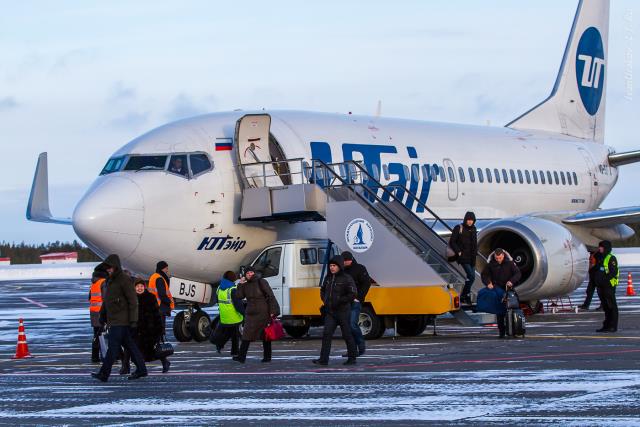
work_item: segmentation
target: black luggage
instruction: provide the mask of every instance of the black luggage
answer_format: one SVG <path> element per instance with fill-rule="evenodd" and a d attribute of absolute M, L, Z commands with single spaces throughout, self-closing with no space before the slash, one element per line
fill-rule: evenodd
<path fill-rule="evenodd" d="M 519 309 L 520 305 L 519 298 L 516 292 L 512 289 L 508 289 L 506 292 L 504 299 L 505 299 L 506 308 L 509 309 Z"/>
<path fill-rule="evenodd" d="M 513 337 L 520 336 L 524 338 L 526 330 L 526 321 L 525 316 L 522 310 L 518 308 L 507 308 L 506 327 L 506 334 Z"/>

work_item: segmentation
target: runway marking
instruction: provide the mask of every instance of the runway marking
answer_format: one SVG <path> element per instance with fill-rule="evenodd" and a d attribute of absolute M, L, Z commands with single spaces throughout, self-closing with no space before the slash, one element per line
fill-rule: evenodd
<path fill-rule="evenodd" d="M 636 340 L 640 340 L 640 337 L 628 336 L 608 336 L 604 335 L 600 336 L 591 336 L 569 335 L 527 335 L 526 338 L 554 338 L 559 339 L 563 338 L 578 339 L 621 339 Z"/>
<path fill-rule="evenodd" d="M 44 304 L 38 302 L 30 299 L 31 298 L 24 297 L 20 297 L 25 301 L 31 303 L 43 308 L 47 308 L 48 306 Z"/>

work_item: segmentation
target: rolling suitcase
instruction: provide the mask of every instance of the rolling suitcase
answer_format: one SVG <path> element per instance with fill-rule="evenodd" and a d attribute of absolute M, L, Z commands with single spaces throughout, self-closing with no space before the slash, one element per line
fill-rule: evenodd
<path fill-rule="evenodd" d="M 506 334 L 513 337 L 520 336 L 524 338 L 526 330 L 526 321 L 525 316 L 522 310 L 518 308 L 507 308 L 506 329 Z"/>

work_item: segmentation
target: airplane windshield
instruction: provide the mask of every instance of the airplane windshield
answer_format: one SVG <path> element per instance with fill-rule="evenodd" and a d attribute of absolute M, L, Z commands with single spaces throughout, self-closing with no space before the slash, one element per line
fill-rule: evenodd
<path fill-rule="evenodd" d="M 150 156 L 131 156 L 128 161 L 124 169 L 124 170 L 129 171 L 152 170 L 164 170 L 167 158 L 167 156 L 157 155 L 152 155 Z"/>
<path fill-rule="evenodd" d="M 124 156 L 120 157 L 116 157 L 109 159 L 103 169 L 100 173 L 100 175 L 104 175 L 119 171 L 121 168 L 124 162 L 125 158 Z"/>

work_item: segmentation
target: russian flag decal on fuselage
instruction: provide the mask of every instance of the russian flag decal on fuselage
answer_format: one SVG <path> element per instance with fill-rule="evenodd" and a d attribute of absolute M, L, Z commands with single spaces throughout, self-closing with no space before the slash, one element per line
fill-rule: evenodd
<path fill-rule="evenodd" d="M 218 151 L 228 151 L 232 150 L 232 142 L 216 142 L 215 145 L 215 150 Z"/>

